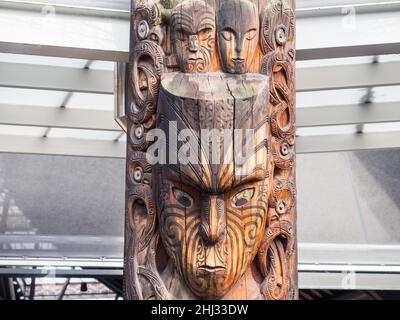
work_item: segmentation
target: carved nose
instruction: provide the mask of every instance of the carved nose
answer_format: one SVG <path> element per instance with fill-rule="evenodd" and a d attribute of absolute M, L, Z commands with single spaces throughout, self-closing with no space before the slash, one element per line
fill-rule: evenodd
<path fill-rule="evenodd" d="M 241 41 L 241 37 L 237 37 L 240 38 L 236 40 L 235 45 L 236 58 L 239 59 L 243 59 L 242 55 L 243 41 L 242 39 Z"/>
<path fill-rule="evenodd" d="M 201 216 L 202 222 L 200 228 L 200 234 L 204 242 L 209 245 L 216 244 L 224 238 L 226 234 L 226 221 L 225 204 L 223 199 L 216 196 L 210 196 L 203 201 Z"/>
<path fill-rule="evenodd" d="M 199 49 L 199 40 L 197 35 L 190 35 L 189 38 L 189 50 L 192 52 L 197 52 Z"/>

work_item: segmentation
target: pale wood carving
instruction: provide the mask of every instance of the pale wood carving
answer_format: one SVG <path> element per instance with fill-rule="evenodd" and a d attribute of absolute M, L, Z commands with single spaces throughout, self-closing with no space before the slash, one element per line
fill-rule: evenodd
<path fill-rule="evenodd" d="M 125 297 L 131 299 L 252 299 L 283 300 L 297 299 L 296 204 L 295 166 L 295 29 L 294 0 L 134 0 L 132 4 L 130 63 L 127 70 L 126 107 L 128 123 L 124 281 Z M 154 128 L 165 132 L 165 140 L 154 138 Z M 160 143 L 166 143 L 167 153 L 153 152 Z M 253 132 L 252 138 L 235 135 L 237 130 Z M 156 157 L 159 162 L 150 164 Z"/>

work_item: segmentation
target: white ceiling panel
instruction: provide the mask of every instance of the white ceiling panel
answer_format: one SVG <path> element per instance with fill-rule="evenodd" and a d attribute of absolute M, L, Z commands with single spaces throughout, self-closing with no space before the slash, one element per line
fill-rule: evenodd
<path fill-rule="evenodd" d="M 35 105 L 45 107 L 59 107 L 62 103 L 67 93 L 59 91 L 50 91 L 42 90 L 26 89 L 12 88 L 0 87 L 0 105 L 3 104 L 29 105 Z"/>
<path fill-rule="evenodd" d="M 23 126 L 2 125 L 0 125 L 0 135 L 10 135 L 27 136 L 31 136 L 38 137 L 42 136 L 46 128 L 41 127 Z"/>
<path fill-rule="evenodd" d="M 376 102 L 394 102 L 399 101 L 400 103 L 400 86 L 390 86 L 388 87 L 378 87 L 373 89 L 373 101 Z"/>
<path fill-rule="evenodd" d="M 27 55 L 0 53 L 0 61 L 4 62 L 13 63 L 33 64 L 37 65 L 58 66 L 78 68 L 83 68 L 87 62 L 87 60 L 52 57 L 41 56 Z"/>
<path fill-rule="evenodd" d="M 390 122 L 386 123 L 377 123 L 365 124 L 363 127 L 363 132 L 367 133 L 380 132 L 387 132 L 400 131 L 400 122 Z"/>
<path fill-rule="evenodd" d="M 114 96 L 112 95 L 97 94 L 83 93 L 74 93 L 68 102 L 66 107 L 71 108 L 84 109 L 103 110 L 107 110 L 112 111 L 114 107 Z"/>
<path fill-rule="evenodd" d="M 117 131 L 108 131 L 90 130 L 74 129 L 52 128 L 48 135 L 49 138 L 74 138 L 81 139 L 100 140 L 114 141 L 120 133 Z"/>
<path fill-rule="evenodd" d="M 297 108 L 310 107 L 323 106 L 338 105 L 357 104 L 361 102 L 366 93 L 366 89 L 348 89 L 344 90 L 332 90 L 322 91 L 300 92 L 296 93 L 296 102 Z"/>
<path fill-rule="evenodd" d="M 350 57 L 346 58 L 324 59 L 317 59 L 311 60 L 297 61 L 296 64 L 296 68 L 318 67 L 328 66 L 347 65 L 361 64 L 368 63 L 372 63 L 374 58 L 374 57 L 370 56 L 367 56 L 363 57 Z"/>
<path fill-rule="evenodd" d="M 94 61 L 90 63 L 90 69 L 100 70 L 104 70 L 113 71 L 114 69 L 114 62 L 104 61 Z"/>
<path fill-rule="evenodd" d="M 335 126 L 317 127 L 312 127 L 298 128 L 296 132 L 297 137 L 298 136 L 311 136 L 330 135 L 347 134 L 351 134 L 356 133 L 357 129 L 355 125 L 343 125 L 339 126 Z"/>

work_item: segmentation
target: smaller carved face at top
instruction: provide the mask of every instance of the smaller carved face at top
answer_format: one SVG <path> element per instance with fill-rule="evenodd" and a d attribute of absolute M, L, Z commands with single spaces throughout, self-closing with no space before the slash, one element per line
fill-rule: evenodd
<path fill-rule="evenodd" d="M 251 2 L 247 0 L 223 0 L 218 11 L 217 18 L 217 25 L 219 50 L 223 71 L 229 73 L 240 74 L 248 72 L 257 45 L 259 29 L 259 20 L 256 6 Z"/>
<path fill-rule="evenodd" d="M 174 39 L 175 49 L 181 71 L 186 73 L 199 72 L 205 72 L 209 71 L 212 64 L 212 54 L 214 49 L 215 37 L 215 13 L 213 7 L 201 0 L 185 0 L 176 6 L 172 14 L 171 21 L 172 32 Z"/>

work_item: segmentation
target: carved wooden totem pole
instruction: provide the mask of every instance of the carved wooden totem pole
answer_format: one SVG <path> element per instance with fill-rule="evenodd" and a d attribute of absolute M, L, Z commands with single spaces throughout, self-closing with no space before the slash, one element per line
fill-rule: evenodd
<path fill-rule="evenodd" d="M 250 299 L 285 300 L 297 298 L 296 209 L 295 164 L 295 29 L 294 0 L 132 0 L 130 62 L 127 69 L 126 106 L 128 120 L 124 286 L 126 299 Z"/>

